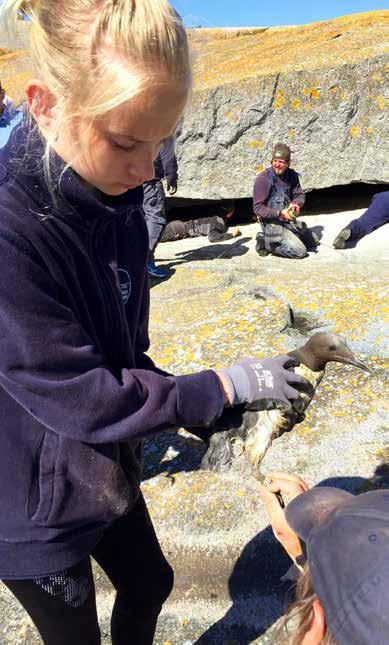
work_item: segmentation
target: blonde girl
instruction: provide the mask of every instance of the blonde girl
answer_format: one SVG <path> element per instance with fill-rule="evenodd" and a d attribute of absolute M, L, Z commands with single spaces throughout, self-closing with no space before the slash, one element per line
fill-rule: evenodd
<path fill-rule="evenodd" d="M 186 34 L 180 18 L 166 0 L 2 0 L 2 20 L 10 20 L 20 12 L 27 14 L 36 75 L 26 84 L 27 113 L 0 153 L 0 404 L 2 415 L 0 442 L 0 577 L 27 610 L 47 645 L 94 645 L 100 642 L 90 555 L 103 567 L 117 592 L 110 624 L 113 644 L 151 644 L 160 608 L 172 589 L 173 573 L 158 544 L 140 489 L 142 438 L 173 426 L 210 426 L 222 413 L 225 404 L 255 404 L 262 398 L 282 400 L 286 405 L 299 393 L 287 383 L 301 380 L 284 368 L 288 357 L 251 361 L 216 372 L 212 370 L 176 377 L 159 370 L 146 353 L 148 349 L 149 289 L 146 268 L 149 240 L 142 210 L 142 183 L 154 176 L 153 163 L 163 141 L 172 135 L 186 103 L 192 82 Z"/>

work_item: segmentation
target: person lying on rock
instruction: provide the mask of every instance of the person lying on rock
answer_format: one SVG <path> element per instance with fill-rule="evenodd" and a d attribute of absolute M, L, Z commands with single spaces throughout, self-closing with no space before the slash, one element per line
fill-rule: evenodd
<path fill-rule="evenodd" d="M 296 599 L 285 616 L 278 634 L 280 642 L 284 642 L 287 634 L 289 645 L 372 645 L 384 645 L 388 643 L 389 621 L 389 490 L 375 490 L 357 496 L 336 488 L 320 486 L 309 490 L 307 484 L 299 476 L 283 472 L 273 472 L 268 475 L 268 486 L 260 486 L 260 493 L 269 517 L 274 534 L 300 570 L 296 591 Z M 289 501 L 284 509 L 284 499 Z"/>
<path fill-rule="evenodd" d="M 318 238 L 303 222 L 295 221 L 305 203 L 305 197 L 297 172 L 290 168 L 291 150 L 286 144 L 277 143 L 272 152 L 271 166 L 267 168 L 256 177 L 254 185 L 253 204 L 253 209 L 259 223 L 259 229 L 256 239 L 256 250 L 259 255 L 264 256 L 270 254 L 288 258 L 302 258 L 307 256 L 307 252 L 317 246 Z"/>
<path fill-rule="evenodd" d="M 173 588 L 173 571 L 162 552 L 140 488 L 143 438 L 176 427 L 212 426 L 227 405 L 254 405 L 263 398 L 280 401 L 287 407 L 298 397 L 304 378 L 287 369 L 292 357 L 247 358 L 224 370 L 205 369 L 186 375 L 172 375 L 158 368 L 149 356 L 149 323 L 148 234 L 142 208 L 142 184 L 154 177 L 154 161 L 163 142 L 173 134 L 190 95 L 192 77 L 186 30 L 177 13 L 166 0 L 70 0 L 66 2 L 5 0 L 0 5 L 1 24 L 14 19 L 21 8 L 30 21 L 35 73 L 25 86 L 29 109 L 0 152 L 0 192 L 1 214 L 0 247 L 0 408 L 2 412 L 0 440 L 0 578 L 30 615 L 46 645 L 101 645 L 91 556 L 101 565 L 116 591 L 111 620 L 111 645 L 152 645 L 160 608 Z"/>
<path fill-rule="evenodd" d="M 228 221 L 233 215 L 234 211 L 234 207 L 227 209 L 222 206 L 219 210 L 220 214 L 197 219 L 192 219 L 188 221 L 174 220 L 168 223 L 162 235 L 161 242 L 167 242 L 192 237 L 207 236 L 210 243 L 219 242 L 234 238 L 241 234 L 239 227 L 233 227 L 228 230 Z"/>
<path fill-rule="evenodd" d="M 357 242 L 370 233 L 389 222 L 389 191 L 385 191 L 374 195 L 368 209 L 358 218 L 350 222 L 346 227 L 342 229 L 333 242 L 333 247 L 337 249 L 344 249 L 352 245 Z"/>

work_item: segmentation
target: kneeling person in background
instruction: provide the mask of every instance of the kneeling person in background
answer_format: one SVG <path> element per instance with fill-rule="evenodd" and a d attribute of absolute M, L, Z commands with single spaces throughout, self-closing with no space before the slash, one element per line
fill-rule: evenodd
<path fill-rule="evenodd" d="M 290 167 L 291 149 L 283 143 L 277 143 L 273 149 L 271 165 L 257 176 L 254 185 L 253 208 L 258 220 L 260 228 L 256 238 L 256 250 L 259 255 L 266 255 L 270 253 L 278 256 L 290 258 L 302 258 L 307 256 L 307 250 L 317 246 L 318 239 L 313 232 L 309 230 L 303 222 L 295 221 L 305 203 L 305 196 L 301 186 L 298 174 Z"/>

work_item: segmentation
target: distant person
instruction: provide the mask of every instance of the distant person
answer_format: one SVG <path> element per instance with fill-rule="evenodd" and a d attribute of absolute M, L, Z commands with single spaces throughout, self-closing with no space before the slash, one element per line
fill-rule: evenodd
<path fill-rule="evenodd" d="M 21 113 L 16 109 L 14 101 L 6 93 L 0 81 L 0 148 L 2 148 L 7 142 L 12 129 L 21 119 Z"/>
<path fill-rule="evenodd" d="M 285 628 L 290 636 L 288 640 L 289 645 L 387 645 L 389 630 L 389 490 L 376 490 L 356 496 L 339 489 L 321 486 L 308 490 L 307 484 L 296 475 L 280 472 L 269 474 L 270 482 L 268 487 L 261 486 L 261 494 L 275 535 L 302 572 L 297 582 L 296 601 L 289 609 L 279 634 L 279 642 L 284 642 Z M 290 500 L 285 511 L 280 500 L 280 494 Z"/>
<path fill-rule="evenodd" d="M 16 111 L 14 101 L 6 94 L 5 90 L 2 85 L 0 80 L 0 126 L 4 126 L 9 125 Z"/>
<path fill-rule="evenodd" d="M 340 232 L 335 239 L 333 243 L 334 248 L 339 249 L 345 249 L 351 243 L 356 243 L 370 233 L 389 222 L 389 191 L 385 191 L 374 195 L 368 209 L 358 218 L 352 221 L 344 228 Z"/>
<path fill-rule="evenodd" d="M 174 137 L 169 137 L 163 144 L 157 157 L 154 163 L 155 177 L 143 184 L 144 197 L 143 200 L 143 206 L 149 237 L 149 257 L 147 266 L 149 275 L 156 278 L 165 278 L 167 274 L 163 269 L 156 267 L 154 256 L 155 250 L 160 240 L 167 222 L 165 199 L 165 193 L 162 180 L 166 179 L 166 188 L 169 195 L 173 195 L 177 192 L 178 176 L 178 170 L 177 161 L 174 148 L 175 144 Z"/>
<path fill-rule="evenodd" d="M 219 215 L 188 220 L 189 221 L 174 220 L 168 223 L 161 237 L 161 242 L 167 242 L 192 237 L 207 236 L 210 243 L 214 243 L 223 241 L 237 237 L 241 234 L 239 227 L 228 228 L 228 221 L 232 216 L 234 212 L 234 207 L 227 209 L 221 206 Z"/>
<path fill-rule="evenodd" d="M 296 219 L 305 203 L 305 197 L 297 172 L 290 168 L 291 150 L 286 144 L 277 143 L 272 152 L 271 166 L 267 168 L 257 176 L 254 185 L 253 206 L 254 212 L 260 225 L 260 229 L 256 238 L 256 250 L 259 255 L 271 254 L 288 258 L 304 258 L 307 254 L 307 250 L 317 245 L 318 239 L 302 222 L 297 222 Z"/>

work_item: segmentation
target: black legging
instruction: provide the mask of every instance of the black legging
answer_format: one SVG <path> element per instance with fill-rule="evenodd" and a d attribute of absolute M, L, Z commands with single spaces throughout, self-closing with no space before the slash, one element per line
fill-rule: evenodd
<path fill-rule="evenodd" d="M 158 615 L 173 586 L 173 571 L 162 553 L 143 498 L 141 496 L 133 510 L 123 518 L 115 522 L 105 533 L 102 539 L 91 554 L 108 576 L 117 592 L 111 620 L 112 645 L 152 645 Z M 88 557 L 66 571 L 32 580 L 9 580 L 3 581 L 29 614 L 40 633 L 45 645 L 100 645 L 100 634 L 96 610 L 95 591 L 90 558 Z"/>

